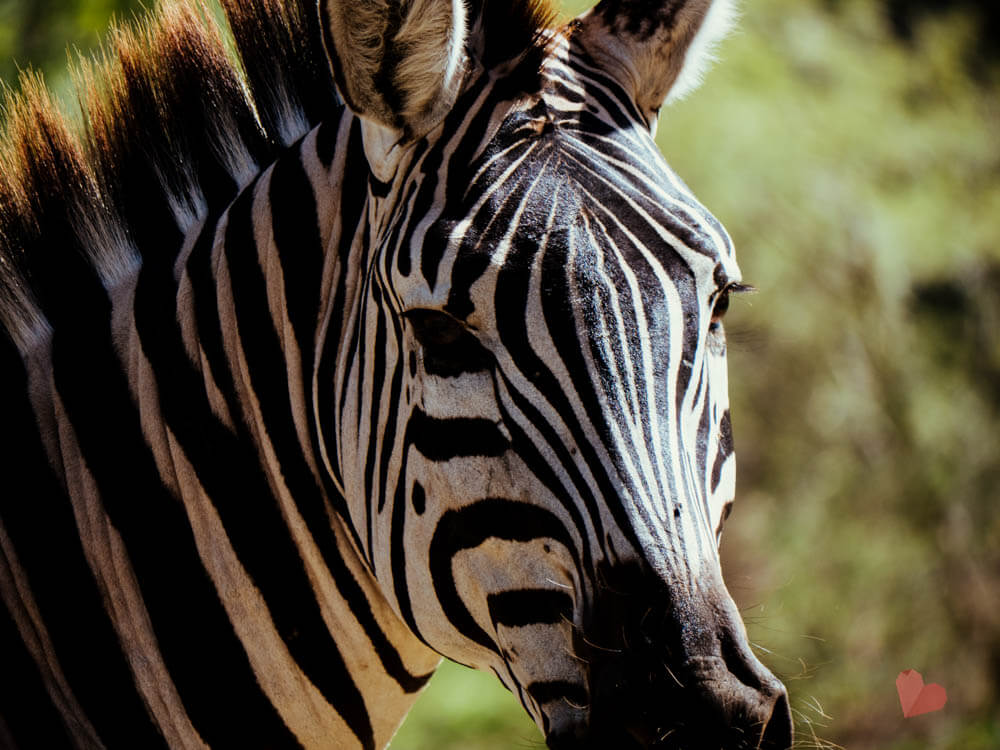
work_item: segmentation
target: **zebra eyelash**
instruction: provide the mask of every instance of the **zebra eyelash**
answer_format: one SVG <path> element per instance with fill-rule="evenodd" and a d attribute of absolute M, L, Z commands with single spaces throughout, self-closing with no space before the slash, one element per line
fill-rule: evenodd
<path fill-rule="evenodd" d="M 755 285 L 740 282 L 738 283 L 732 283 L 726 287 L 726 291 L 736 294 L 750 294 L 755 293 L 759 290 Z"/>
<path fill-rule="evenodd" d="M 713 304 L 711 323 L 714 330 L 722 320 L 729 308 L 730 302 L 730 294 L 737 294 L 748 293 L 756 291 L 755 287 L 747 284 L 739 283 L 730 283 L 722 288 Z"/>
<path fill-rule="evenodd" d="M 740 282 L 735 282 L 726 285 L 722 288 L 713 304 L 712 313 L 709 328 L 710 333 L 720 333 L 722 320 L 725 316 L 730 306 L 730 294 L 746 294 L 758 291 L 754 286 Z"/>
<path fill-rule="evenodd" d="M 766 344 L 767 335 L 763 327 L 748 320 L 743 316 L 738 316 L 733 323 L 728 323 L 725 332 L 725 338 L 726 348 L 730 351 L 735 351 L 752 353 L 761 351 Z M 739 295 L 756 293 L 758 289 L 752 285 L 741 283 L 730 285 L 727 291 Z M 709 327 L 712 333 L 720 334 L 721 323 L 715 322 Z"/>

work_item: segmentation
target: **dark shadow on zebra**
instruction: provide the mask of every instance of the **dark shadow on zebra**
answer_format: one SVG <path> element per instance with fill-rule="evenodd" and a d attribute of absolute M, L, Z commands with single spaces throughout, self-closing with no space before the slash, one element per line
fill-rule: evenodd
<path fill-rule="evenodd" d="M 751 653 L 743 625 L 721 578 L 716 544 L 736 491 L 722 321 L 730 295 L 744 288 L 728 234 L 664 162 L 651 137 L 661 105 L 696 85 L 701 63 L 732 15 L 727 1 L 608 1 L 561 28 L 542 0 L 378 0 L 301 2 L 223 0 L 231 38 L 195 0 L 169 0 L 138 26 L 114 32 L 104 58 L 79 68 L 82 124 L 71 125 L 32 74 L 7 101 L 7 129 L 0 155 L 0 362 L 4 385 L 0 517 L 0 745 L 19 747 L 384 748 L 443 656 L 496 674 L 530 712 L 551 748 L 780 749 L 792 744 L 786 689 Z"/>

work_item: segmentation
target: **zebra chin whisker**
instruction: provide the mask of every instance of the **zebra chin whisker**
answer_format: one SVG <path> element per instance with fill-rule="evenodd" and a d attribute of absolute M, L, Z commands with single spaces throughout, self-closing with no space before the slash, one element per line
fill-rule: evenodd
<path fill-rule="evenodd" d="M 594 642 L 587 637 L 582 630 L 579 633 L 579 638 L 589 647 L 597 651 L 609 653 L 620 654 L 626 652 L 628 647 L 616 647 L 602 646 Z"/>
<path fill-rule="evenodd" d="M 669 664 L 663 661 L 662 665 L 664 669 L 667 673 L 681 689 L 685 688 L 684 684 L 677 677 L 674 673 Z"/>
<path fill-rule="evenodd" d="M 568 645 L 563 645 L 562 648 L 563 653 L 573 660 L 585 665 L 590 665 L 591 661 L 587 658 L 581 655 Z"/>
<path fill-rule="evenodd" d="M 564 696 L 562 699 L 565 704 L 574 709 L 580 711 L 588 711 L 591 707 L 590 703 L 582 703 L 578 704 L 573 702 L 569 697 Z"/>

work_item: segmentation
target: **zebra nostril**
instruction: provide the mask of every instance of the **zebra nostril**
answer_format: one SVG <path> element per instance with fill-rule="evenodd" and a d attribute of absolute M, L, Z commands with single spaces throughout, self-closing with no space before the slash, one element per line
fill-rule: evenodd
<path fill-rule="evenodd" d="M 794 732 L 790 709 L 786 692 L 782 691 L 774 703 L 770 716 L 762 732 L 757 750 L 786 750 L 793 746 Z"/>

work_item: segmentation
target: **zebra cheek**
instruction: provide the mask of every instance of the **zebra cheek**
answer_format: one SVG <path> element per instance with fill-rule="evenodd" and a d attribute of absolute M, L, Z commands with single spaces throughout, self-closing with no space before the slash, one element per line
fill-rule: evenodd
<path fill-rule="evenodd" d="M 497 656 L 501 658 L 507 675 L 521 685 L 527 685 L 555 671 L 568 677 L 581 674 L 575 661 L 569 656 L 576 597 L 571 555 L 559 545 L 542 538 L 525 541 L 491 538 L 480 545 L 455 555 L 452 560 L 452 572 L 456 592 L 475 621 L 482 626 L 490 641 L 488 649 L 471 648 L 469 655 L 479 668 L 494 669 Z"/>

